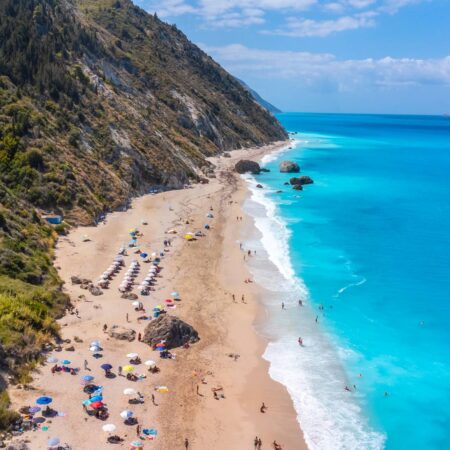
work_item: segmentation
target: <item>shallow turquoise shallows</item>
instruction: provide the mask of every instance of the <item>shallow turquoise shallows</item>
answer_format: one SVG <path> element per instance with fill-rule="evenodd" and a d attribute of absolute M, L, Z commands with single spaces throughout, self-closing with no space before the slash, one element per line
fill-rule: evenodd
<path fill-rule="evenodd" d="M 248 179 L 253 195 L 245 207 L 253 216 L 261 235 L 250 244 L 269 257 L 280 275 L 267 276 L 269 268 L 260 261 L 252 263 L 255 276 L 271 293 L 265 302 L 271 318 L 263 328 L 271 342 L 264 356 L 271 362 L 271 376 L 286 385 L 293 399 L 309 446 L 313 449 L 450 449 L 450 118 L 425 116 L 360 115 L 286 113 L 278 116 L 295 142 L 291 148 L 265 159 L 265 166 L 272 172 Z M 281 160 L 293 160 L 301 166 L 301 175 L 311 176 L 315 182 L 298 192 L 283 184 L 293 175 L 279 173 L 278 165 Z M 255 182 L 264 184 L 264 189 L 256 189 Z M 297 338 L 302 336 L 304 347 L 298 345 Z"/>

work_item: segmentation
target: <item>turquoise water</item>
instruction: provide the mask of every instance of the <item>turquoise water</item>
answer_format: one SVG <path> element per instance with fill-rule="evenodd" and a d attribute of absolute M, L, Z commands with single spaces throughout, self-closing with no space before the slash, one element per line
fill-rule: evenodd
<path fill-rule="evenodd" d="M 289 289 L 280 289 L 267 305 L 273 319 L 265 331 L 273 338 L 265 357 L 272 362 L 271 375 L 286 385 L 294 400 L 309 446 L 318 449 L 450 449 L 450 218 L 450 118 L 415 116 L 313 114 L 285 113 L 278 116 L 288 131 L 295 132 L 293 148 L 267 159 L 265 166 L 272 171 L 256 178 L 266 189 L 258 190 L 252 185 L 253 203 L 248 205 L 265 240 L 264 248 L 290 285 Z M 312 176 L 316 183 L 297 193 L 284 184 L 291 175 L 278 173 L 278 163 L 286 159 L 298 162 L 304 175 Z M 305 343 L 304 349 L 299 349 L 295 339 L 300 335 Z M 285 300 L 287 312 L 279 308 L 279 299 Z M 298 297 L 306 301 L 304 307 L 298 306 Z"/>

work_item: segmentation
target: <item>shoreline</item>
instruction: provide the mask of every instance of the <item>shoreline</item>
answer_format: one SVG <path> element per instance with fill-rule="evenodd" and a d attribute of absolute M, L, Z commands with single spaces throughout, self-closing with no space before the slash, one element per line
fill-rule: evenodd
<path fill-rule="evenodd" d="M 60 320 L 63 338 L 70 338 L 76 352 L 54 353 L 59 358 L 68 358 L 78 367 L 83 367 L 83 360 L 87 359 L 94 375 L 104 387 L 104 397 L 110 411 L 110 418 L 104 422 L 86 416 L 81 407 L 83 395 L 79 379 L 67 374 L 51 375 L 49 364 L 40 368 L 33 384 L 38 391 L 10 390 L 15 408 L 32 403 L 37 396 L 47 394 L 54 398 L 54 407 L 67 415 L 53 419 L 47 432 L 38 431 L 22 436 L 31 439 L 29 449 L 42 448 L 48 438 L 56 435 L 76 449 L 111 448 L 105 443 L 107 435 L 100 429 L 104 423 L 114 423 L 118 428 L 117 433 L 126 439 L 118 448 L 129 448 L 128 443 L 137 437 L 134 428 L 123 426 L 118 413 L 128 406 L 122 391 L 126 387 L 136 388 L 144 394 L 145 404 L 132 407 L 142 426 L 157 428 L 158 438 L 144 447 L 171 450 L 182 447 L 185 436 L 189 438 L 192 448 L 207 449 L 252 448 L 254 436 L 260 436 L 266 449 L 275 440 L 285 448 L 302 450 L 306 448 L 291 399 L 286 388 L 271 378 L 268 371 L 269 363 L 262 358 L 268 341 L 256 331 L 256 325 L 264 314 L 264 306 L 256 300 L 260 294 L 257 285 L 242 283 L 249 275 L 237 242 L 237 224 L 240 234 L 252 219 L 242 212 L 243 203 L 249 192 L 245 181 L 227 171 L 239 157 L 256 159 L 285 146 L 285 142 L 262 148 L 232 151 L 231 158 L 215 157 L 217 177 L 208 184 L 134 199 L 130 210 L 108 214 L 105 225 L 76 229 L 58 242 L 55 262 L 79 313 L 81 319 L 68 315 Z M 71 275 L 83 276 L 95 280 L 108 265 L 126 238 L 128 229 L 138 225 L 144 234 L 142 247 L 154 251 L 168 235 L 164 234 L 171 226 L 178 229 L 174 244 L 162 262 L 161 280 L 149 297 L 140 298 L 147 310 L 160 303 L 174 290 L 180 291 L 182 299 L 172 313 L 194 326 L 199 332 L 201 340 L 187 349 L 174 349 L 177 359 L 158 362 L 161 372 L 134 384 L 121 379 L 104 381 L 98 366 L 107 361 L 116 367 L 127 363 L 125 355 L 132 351 L 138 352 L 144 360 L 157 358 L 157 354 L 141 343 L 118 341 L 106 337 L 101 331 L 102 323 L 125 325 L 125 315 L 130 313 L 132 328 L 142 332 L 145 327 L 138 323 L 129 301 L 120 298 L 115 289 L 123 273 L 119 274 L 102 296 L 94 297 L 69 283 Z M 186 242 L 180 238 L 189 228 L 202 229 L 211 206 L 215 217 L 210 220 L 211 230 L 196 242 Z M 76 332 L 85 342 L 100 339 L 105 350 L 101 361 L 93 360 L 85 343 L 73 343 Z M 169 386 L 169 394 L 156 394 L 158 407 L 153 406 L 148 398 L 157 384 Z M 222 387 L 226 399 L 214 400 L 211 387 Z M 96 438 L 94 443 L 86 444 L 80 435 L 80 430 Z M 258 412 L 262 401 L 269 407 L 265 415 Z M 80 242 L 83 234 L 91 236 L 91 242 Z M 236 294 L 237 304 L 232 303 L 231 293 Z M 142 218 L 148 221 L 148 226 L 140 226 Z M 240 354 L 236 361 L 227 354 Z M 246 304 L 239 302 L 243 293 L 246 299 Z M 236 216 L 245 216 L 241 225 Z M 145 372 L 144 366 L 138 366 L 138 372 Z M 199 378 L 205 378 L 207 384 L 200 383 Z M 59 384 L 50 380 L 59 377 Z M 79 298 L 83 294 L 87 301 Z"/>

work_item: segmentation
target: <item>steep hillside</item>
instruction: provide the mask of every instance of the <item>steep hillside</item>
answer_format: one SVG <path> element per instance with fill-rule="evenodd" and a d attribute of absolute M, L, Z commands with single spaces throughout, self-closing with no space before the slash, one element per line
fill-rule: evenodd
<path fill-rule="evenodd" d="M 229 149 L 262 144 L 286 138 L 286 133 L 275 119 L 255 102 L 250 94 L 232 77 L 175 28 L 135 7 L 130 0 L 0 0 L 0 389 L 3 385 L 1 374 L 12 375 L 16 381 L 26 381 L 26 370 L 35 363 L 43 343 L 58 331 L 53 319 L 63 312 L 67 302 L 52 264 L 52 248 L 58 232 L 64 232 L 64 227 L 50 228 L 39 219 L 42 211 L 61 213 L 69 223 L 92 223 L 100 213 L 124 205 L 132 196 L 144 193 L 152 186 L 180 187 L 186 182 L 199 180 L 209 174 L 210 168 L 204 157 Z M 0 393 L 0 428 L 10 420 L 4 393 Z"/>
<path fill-rule="evenodd" d="M 243 80 L 237 79 L 243 86 L 246 90 L 248 90 L 253 97 L 256 102 L 267 110 L 273 114 L 282 112 L 281 110 L 266 100 L 257 92 L 249 86 Z"/>
<path fill-rule="evenodd" d="M 151 185 L 160 184 L 177 188 L 191 179 L 199 179 L 208 168 L 204 158 L 223 150 L 266 143 L 286 136 L 278 122 L 254 102 L 252 97 L 240 84 L 175 28 L 146 13 L 127 0 L 3 0 L 0 5 L 0 73 L 4 75 L 1 80 L 0 127 L 9 129 L 0 137 L 11 141 L 2 162 L 3 182 L 12 189 L 20 191 L 33 204 L 44 209 L 61 210 L 70 218 L 87 222 L 102 210 L 120 205 L 131 195 L 146 192 Z"/>

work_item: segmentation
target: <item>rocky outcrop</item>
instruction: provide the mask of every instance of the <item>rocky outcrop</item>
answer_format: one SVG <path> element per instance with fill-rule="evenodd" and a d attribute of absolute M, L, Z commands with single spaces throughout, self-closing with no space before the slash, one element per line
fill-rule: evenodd
<path fill-rule="evenodd" d="M 110 329 L 108 333 L 109 336 L 116 339 L 121 340 L 126 340 L 130 342 L 135 340 L 136 336 L 136 332 L 134 330 L 122 327 L 117 325 L 113 325 Z"/>
<path fill-rule="evenodd" d="M 261 184 L 257 184 L 256 187 L 260 189 L 264 188 L 263 187 Z"/>
<path fill-rule="evenodd" d="M 303 189 L 302 185 L 298 184 L 294 184 L 296 185 L 293 185 L 293 190 L 295 190 L 299 191 L 303 190 Z"/>
<path fill-rule="evenodd" d="M 300 168 L 298 164 L 292 161 L 282 161 L 279 166 L 280 172 L 285 173 L 298 173 L 300 172 Z"/>
<path fill-rule="evenodd" d="M 153 346 L 162 341 L 166 342 L 166 348 L 170 349 L 182 346 L 187 343 L 196 343 L 199 339 L 198 332 L 190 325 L 175 316 L 171 316 L 164 314 L 149 323 L 144 331 L 143 342 Z"/>
<path fill-rule="evenodd" d="M 290 179 L 290 184 L 293 185 L 302 185 L 312 184 L 314 183 L 313 179 L 308 176 L 303 176 L 299 177 L 294 177 Z"/>
<path fill-rule="evenodd" d="M 103 293 L 102 289 L 97 286 L 92 285 L 89 287 L 89 291 L 92 295 L 97 296 L 103 295 Z"/>
<path fill-rule="evenodd" d="M 260 174 L 261 170 L 261 169 L 258 163 L 250 160 L 241 160 L 236 163 L 235 167 L 235 171 L 240 174 L 250 173 L 255 174 Z"/>

